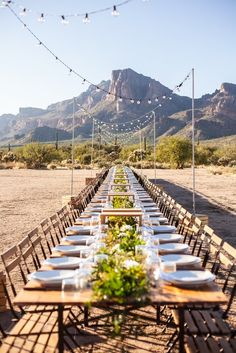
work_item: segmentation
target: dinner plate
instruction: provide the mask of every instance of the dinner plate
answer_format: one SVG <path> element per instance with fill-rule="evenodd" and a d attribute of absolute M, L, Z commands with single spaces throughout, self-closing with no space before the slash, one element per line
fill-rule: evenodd
<path fill-rule="evenodd" d="M 85 245 L 87 240 L 92 237 L 89 235 L 69 235 L 69 236 L 62 238 L 62 242 L 65 242 L 70 243 L 76 245 Z"/>
<path fill-rule="evenodd" d="M 178 271 L 167 273 L 162 273 L 161 276 L 164 280 L 176 285 L 183 286 L 192 286 L 205 284 L 211 282 L 215 279 L 215 275 L 211 273 L 211 272 L 207 270 L 203 271 L 191 270 L 178 270 Z"/>
<path fill-rule="evenodd" d="M 142 202 L 142 207 L 147 208 L 157 208 L 157 205 L 155 203 L 151 202 Z"/>
<path fill-rule="evenodd" d="M 145 213 L 149 213 L 158 212 L 159 210 L 159 208 L 155 207 L 144 207 L 144 211 Z"/>
<path fill-rule="evenodd" d="M 156 222 L 157 224 L 159 223 L 161 224 L 169 222 L 167 221 L 169 220 L 165 217 L 153 217 L 152 216 L 151 221 L 154 226 Z"/>
<path fill-rule="evenodd" d="M 164 262 L 175 262 L 177 266 L 185 266 L 190 265 L 197 264 L 201 262 L 201 259 L 198 257 L 192 255 L 182 254 L 167 254 L 169 255 L 165 255 L 161 256 L 161 260 Z"/>
<path fill-rule="evenodd" d="M 74 269 L 79 267 L 83 259 L 76 257 L 68 257 L 64 256 L 66 257 L 60 257 L 50 258 L 46 259 L 43 263 L 43 265 L 48 265 L 52 267 L 54 269 Z"/>
<path fill-rule="evenodd" d="M 51 250 L 54 252 L 59 252 L 63 254 L 79 255 L 81 251 L 81 250 L 85 250 L 89 248 L 88 246 L 84 245 L 58 245 Z"/>
<path fill-rule="evenodd" d="M 36 280 L 40 281 L 44 283 L 61 283 L 63 279 L 73 278 L 75 273 L 73 270 L 50 270 L 48 271 L 38 271 L 31 274 L 29 276 L 30 279 Z"/>
<path fill-rule="evenodd" d="M 160 254 L 161 253 L 169 254 L 172 253 L 183 253 L 187 251 L 189 247 L 187 244 L 177 243 L 164 243 L 166 244 L 161 244 L 158 246 Z"/>
<path fill-rule="evenodd" d="M 93 227 L 89 226 L 88 226 L 77 225 L 73 226 L 66 228 L 66 233 L 69 234 L 85 234 L 89 235 L 90 234 Z"/>
<path fill-rule="evenodd" d="M 151 218 L 151 222 L 153 218 L 163 217 L 163 214 L 161 212 L 157 211 L 158 212 L 154 212 L 150 214 L 149 213 L 149 217 Z"/>
<path fill-rule="evenodd" d="M 176 227 L 175 226 L 167 225 L 163 225 L 157 226 L 153 225 L 152 228 L 154 232 L 154 234 L 163 233 L 174 233 L 176 231 Z"/>
<path fill-rule="evenodd" d="M 159 233 L 161 234 L 157 234 L 151 237 L 154 239 L 158 239 L 160 243 L 165 243 L 178 242 L 183 238 L 182 235 L 174 233 Z"/>

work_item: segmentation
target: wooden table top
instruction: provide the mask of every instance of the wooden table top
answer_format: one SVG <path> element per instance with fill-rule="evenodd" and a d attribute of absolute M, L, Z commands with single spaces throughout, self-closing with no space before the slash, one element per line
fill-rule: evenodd
<path fill-rule="evenodd" d="M 221 291 L 219 289 L 215 283 L 210 283 L 195 289 L 186 289 L 164 284 L 157 288 L 152 288 L 149 295 L 149 300 L 146 304 L 150 303 L 164 305 L 175 305 L 180 306 L 184 305 L 219 304 L 223 304 L 227 302 L 225 294 Z M 61 290 L 51 289 L 44 290 L 39 282 L 37 290 L 37 281 L 30 280 L 26 286 L 25 289 L 21 290 L 14 300 L 14 303 L 18 305 L 60 305 L 84 305 L 90 302 L 92 304 L 116 304 L 116 302 L 111 300 L 102 301 L 95 298 L 94 299 L 92 290 L 85 290 L 81 292 L 73 293 L 62 293 Z M 127 300 L 126 304 L 134 303 L 131 298 Z"/>

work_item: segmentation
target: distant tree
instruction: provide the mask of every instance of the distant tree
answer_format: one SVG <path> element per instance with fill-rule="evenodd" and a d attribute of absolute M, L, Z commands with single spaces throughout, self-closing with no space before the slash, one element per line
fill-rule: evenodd
<path fill-rule="evenodd" d="M 157 146 L 157 159 L 159 162 L 166 163 L 178 169 L 180 168 L 180 169 L 184 167 L 186 163 L 190 161 L 191 159 L 191 153 L 192 149 L 191 142 L 189 139 L 183 137 L 175 136 L 171 136 L 169 137 L 165 137 L 161 139 Z"/>
<path fill-rule="evenodd" d="M 55 159 L 56 155 L 55 152 L 55 148 L 51 146 L 37 143 L 30 143 L 32 144 L 28 144 L 23 147 L 22 156 L 23 159 L 26 163 L 27 167 L 32 168 L 38 169 L 42 167 L 44 165 L 51 162 L 51 161 Z"/>

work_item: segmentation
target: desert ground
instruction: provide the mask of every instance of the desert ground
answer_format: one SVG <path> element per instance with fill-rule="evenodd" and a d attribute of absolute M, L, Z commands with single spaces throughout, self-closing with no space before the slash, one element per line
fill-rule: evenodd
<path fill-rule="evenodd" d="M 62 205 L 62 197 L 71 193 L 71 171 L 67 170 L 0 170 L 0 213 L 1 217 L 0 228 L 0 234 L 1 240 L 0 247 L 0 251 L 5 250 L 17 242 L 44 219 L 56 212 Z M 217 234 L 223 237 L 232 244 L 236 246 L 236 175 L 211 175 L 207 169 L 196 169 L 196 212 L 209 215 L 209 225 L 215 230 Z M 157 183 L 161 186 L 173 197 L 188 210 L 192 211 L 192 195 L 191 188 L 192 182 L 191 169 L 177 170 L 173 170 L 157 169 Z M 85 177 L 94 176 L 97 171 L 85 170 L 75 170 L 74 175 L 73 192 L 75 195 L 85 186 Z M 148 178 L 153 179 L 154 175 L 154 170 L 144 170 L 142 171 Z"/>

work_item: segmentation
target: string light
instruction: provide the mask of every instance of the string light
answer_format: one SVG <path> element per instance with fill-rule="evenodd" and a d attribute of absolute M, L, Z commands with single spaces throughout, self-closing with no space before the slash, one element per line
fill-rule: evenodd
<path fill-rule="evenodd" d="M 145 103 L 145 102 L 150 104 L 151 99 L 140 98 L 136 99 L 119 95 L 115 93 L 109 91 L 93 83 L 81 75 L 80 73 L 73 69 L 56 55 L 56 54 L 41 41 L 38 36 L 34 34 L 34 33 L 22 20 L 12 8 L 10 5 L 11 1 L 9 1 L 3 3 L 7 5 L 6 6 L 16 18 L 38 42 L 38 45 L 42 46 L 48 53 L 52 56 L 71 73 L 72 73 L 78 77 L 82 80 L 82 84 L 88 83 L 96 89 L 99 88 L 102 92 L 106 93 L 107 97 L 113 96 L 115 98 L 120 101 L 124 100 L 128 101 L 132 104 L 137 103 L 137 104 L 141 104 L 141 102 Z M 178 91 L 183 84 L 190 76 L 191 72 L 190 72 L 180 84 L 176 86 L 175 87 L 168 95 L 169 97 L 174 94 L 174 91 Z M 44 13 L 41 13 L 39 20 L 41 22 L 45 22 L 45 17 Z M 159 97 L 155 97 L 155 102 L 159 101 Z M 166 94 L 161 97 L 164 99 L 163 97 L 167 98 Z"/>
<path fill-rule="evenodd" d="M 38 17 L 38 22 L 43 23 L 45 22 L 44 12 L 43 14 L 42 12 L 39 18 Z"/>
<path fill-rule="evenodd" d="M 26 8 L 22 8 L 21 12 L 18 14 L 21 16 L 25 16 L 27 12 L 27 9 Z"/>
<path fill-rule="evenodd" d="M 111 15 L 115 17 L 119 16 L 119 11 L 118 13 L 117 8 L 115 4 L 113 7 L 112 13 L 111 11 Z"/>
<path fill-rule="evenodd" d="M 86 13 L 84 18 L 83 19 L 83 23 L 87 24 L 90 23 L 90 19 L 89 18 L 88 13 Z"/>
<path fill-rule="evenodd" d="M 69 22 L 64 15 L 61 15 L 61 23 L 65 25 L 69 24 Z"/>
<path fill-rule="evenodd" d="M 65 14 L 63 15 L 66 19 L 70 17 L 70 18 L 75 17 L 83 17 L 83 22 L 85 23 L 89 23 L 91 15 L 95 15 L 101 13 L 107 12 L 109 11 L 113 17 L 118 17 L 120 13 L 119 14 L 118 8 L 125 5 L 138 0 L 125 0 L 112 6 L 111 6 L 104 8 L 102 8 L 91 11 L 87 11 L 84 13 L 75 13 Z M 0 7 L 6 7 L 10 4 L 14 2 L 10 1 L 1 1 Z M 59 17 L 61 20 L 62 15 L 47 13 L 46 15 L 49 17 Z M 40 12 L 45 14 L 47 12 L 45 11 L 40 11 Z M 27 11 L 29 11 L 33 13 L 34 11 L 27 9 Z M 66 22 L 67 20 L 69 24 L 69 22 L 67 19 Z"/>
<path fill-rule="evenodd" d="M 152 103 L 151 99 L 148 99 L 148 104 L 151 104 Z"/>

